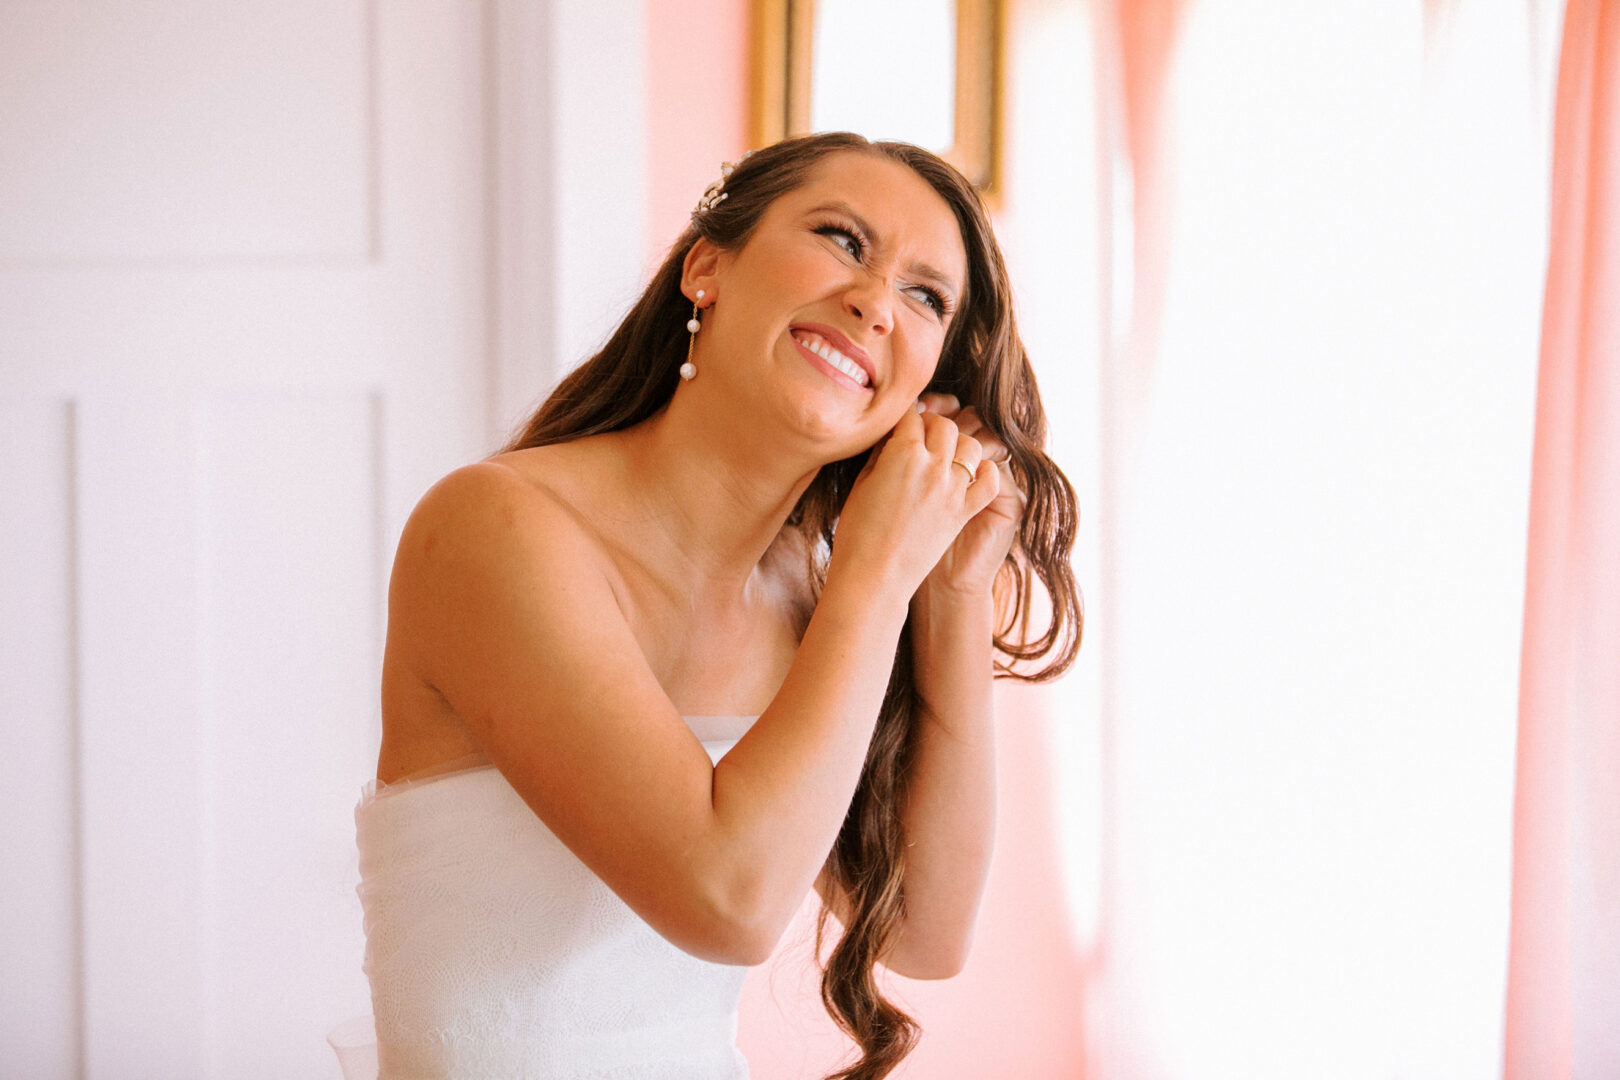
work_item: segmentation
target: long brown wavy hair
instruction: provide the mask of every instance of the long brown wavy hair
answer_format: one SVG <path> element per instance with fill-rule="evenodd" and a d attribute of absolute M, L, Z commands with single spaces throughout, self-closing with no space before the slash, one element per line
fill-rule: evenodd
<path fill-rule="evenodd" d="M 517 450 L 627 428 L 652 416 L 673 398 L 687 346 L 690 305 L 680 288 L 684 257 L 700 236 L 727 250 L 741 249 L 772 202 L 805 182 L 810 171 L 830 153 L 853 152 L 881 155 L 910 167 L 947 201 L 957 218 L 967 256 L 968 281 L 928 390 L 956 395 L 1010 451 L 1012 469 L 1028 499 L 1018 534 L 1001 572 L 996 637 L 995 675 L 1033 682 L 1055 678 L 1073 662 L 1081 640 L 1082 606 L 1069 561 L 1077 523 L 1077 503 L 1069 482 L 1044 452 L 1047 419 L 1014 321 L 1011 289 L 998 245 L 976 190 L 958 171 L 934 154 L 905 143 L 873 142 L 847 132 L 791 138 L 748 155 L 724 181 L 725 200 L 694 215 L 647 287 L 601 351 L 564 379 L 504 449 Z M 860 1058 L 827 1080 L 881 1080 L 917 1043 L 918 1023 L 885 997 L 874 975 L 904 914 L 906 844 L 902 816 L 917 727 L 925 706 L 915 685 L 909 619 L 902 634 L 858 788 L 825 867 L 830 883 L 848 899 L 848 924 L 824 964 L 820 995 L 831 1016 L 859 1047 Z M 841 508 L 870 451 L 822 467 L 783 528 L 803 529 L 812 552 L 811 579 L 820 594 Z M 1039 634 L 1030 632 L 1033 585 L 1038 581 L 1050 599 L 1048 623 Z M 828 912 L 824 906 L 817 927 L 817 955 L 821 957 Z"/>

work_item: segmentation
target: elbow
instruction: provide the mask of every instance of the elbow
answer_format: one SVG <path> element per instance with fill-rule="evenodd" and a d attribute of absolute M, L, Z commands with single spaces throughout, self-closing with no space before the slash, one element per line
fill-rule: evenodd
<path fill-rule="evenodd" d="M 781 931 L 745 921 L 715 918 L 707 920 L 701 930 L 674 942 L 686 952 L 707 962 L 732 966 L 757 966 L 766 962 L 774 952 Z"/>
<path fill-rule="evenodd" d="M 970 939 L 964 937 L 947 941 L 900 940 L 883 961 L 883 966 L 891 972 L 913 980 L 934 981 L 949 979 L 958 975 L 965 969 L 970 949 Z"/>
<path fill-rule="evenodd" d="M 765 963 L 773 955 L 781 934 L 754 927 L 734 927 L 726 938 L 724 945 L 724 958 L 718 962 L 739 966 L 757 966 Z"/>
<path fill-rule="evenodd" d="M 787 918 L 778 917 L 767 906 L 752 899 L 718 896 L 710 893 L 688 911 L 680 927 L 663 930 L 664 936 L 684 951 L 707 962 L 735 966 L 755 966 L 765 963 L 773 953 L 787 925 Z"/>
<path fill-rule="evenodd" d="M 965 964 L 960 962 L 944 962 L 920 968 L 914 971 L 905 973 L 908 978 L 921 981 L 938 981 L 953 978 L 961 973 Z"/>
<path fill-rule="evenodd" d="M 717 909 L 714 918 L 723 952 L 729 958 L 721 962 L 744 966 L 755 966 L 765 963 L 774 952 L 793 913 L 793 908 L 778 911 L 779 906 L 768 903 L 750 890 L 732 899 L 736 902 Z"/>
<path fill-rule="evenodd" d="M 965 966 L 965 958 L 945 957 L 932 957 L 919 961 L 902 964 L 885 962 L 885 967 L 895 973 L 913 980 L 924 981 L 938 981 L 952 978 L 960 974 Z"/>

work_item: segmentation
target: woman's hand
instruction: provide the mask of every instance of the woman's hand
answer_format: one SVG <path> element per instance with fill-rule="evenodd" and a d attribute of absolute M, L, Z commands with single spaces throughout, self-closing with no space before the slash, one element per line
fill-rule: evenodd
<path fill-rule="evenodd" d="M 856 572 L 872 587 L 892 590 L 897 599 L 908 600 L 953 544 L 959 544 L 964 525 L 976 520 L 998 497 L 1001 479 L 997 464 L 986 458 L 978 438 L 963 432 L 956 421 L 938 410 L 907 412 L 873 453 L 856 481 L 840 515 L 829 578 Z M 969 411 L 968 419 L 980 431 L 976 416 Z"/>
<path fill-rule="evenodd" d="M 974 407 L 963 408 L 955 395 L 928 393 L 920 399 L 927 416 L 935 415 L 953 420 L 961 438 L 973 438 L 982 449 L 983 461 L 993 466 L 998 474 L 997 494 L 967 522 L 927 576 L 926 586 L 956 594 L 987 596 L 1017 534 L 1027 498 L 1018 485 L 1010 466 L 1010 452 L 984 425 Z"/>

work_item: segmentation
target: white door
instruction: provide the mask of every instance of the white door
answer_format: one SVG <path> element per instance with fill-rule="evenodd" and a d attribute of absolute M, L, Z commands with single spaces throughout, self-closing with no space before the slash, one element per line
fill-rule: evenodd
<path fill-rule="evenodd" d="M 366 1006 L 351 811 L 375 757 L 382 593 L 394 538 L 409 507 L 436 475 L 494 449 L 487 272 L 485 5 L 347 0 L 7 1 L 0 9 L 0 666 L 6 751 L 0 758 L 0 1061 L 3 1080 L 334 1076 L 324 1032 Z"/>

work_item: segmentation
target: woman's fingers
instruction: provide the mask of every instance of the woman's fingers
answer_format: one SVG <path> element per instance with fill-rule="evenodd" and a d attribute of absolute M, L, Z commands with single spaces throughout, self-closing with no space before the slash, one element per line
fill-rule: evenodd
<path fill-rule="evenodd" d="M 845 502 L 838 527 L 835 565 L 859 567 L 885 581 L 901 581 L 912 590 L 935 565 L 968 524 L 996 499 L 1003 486 L 997 464 L 987 458 L 984 444 L 975 436 L 963 433 L 951 418 L 928 407 L 921 412 L 906 410 L 883 445 L 876 448 Z M 950 402 L 934 401 L 935 408 L 949 407 Z"/>
<path fill-rule="evenodd" d="M 954 450 L 958 435 L 958 429 L 954 422 L 948 418 L 934 412 L 925 412 L 918 416 L 924 427 L 924 443 L 931 456 L 938 457 L 942 455 L 948 459 Z"/>
<path fill-rule="evenodd" d="M 976 482 L 980 465 L 986 457 L 985 449 L 978 439 L 962 431 L 954 420 L 937 413 L 929 412 L 919 415 L 925 426 L 925 445 L 930 454 L 944 467 L 954 470 L 954 475 L 966 485 Z"/>
<path fill-rule="evenodd" d="M 962 409 L 955 395 L 930 393 L 919 398 L 919 403 L 927 412 L 950 418 L 961 435 L 968 435 L 977 439 L 983 447 L 983 458 L 999 462 L 1010 460 L 1010 451 L 984 424 L 976 408 L 972 405 Z"/>
<path fill-rule="evenodd" d="M 922 411 L 908 410 L 897 423 L 886 441 L 909 444 L 921 443 L 925 456 L 933 462 L 933 476 L 951 479 L 950 490 L 958 491 L 977 484 L 987 475 L 986 469 L 995 470 L 997 463 L 1006 459 L 1005 448 L 977 421 L 977 414 L 969 410 L 961 410 L 958 415 L 965 418 L 978 434 L 968 434 L 953 418 L 938 410 L 953 407 L 956 400 L 953 396 L 932 394 L 918 400 Z M 875 449 L 863 473 L 871 471 L 884 448 L 882 442 Z"/>
<path fill-rule="evenodd" d="M 1020 485 L 1009 461 L 993 462 L 997 470 L 999 479 L 998 511 L 1014 521 L 1022 519 L 1029 500 L 1027 494 Z"/>
<path fill-rule="evenodd" d="M 985 453 L 979 441 L 972 436 L 959 433 L 952 456 L 952 465 L 959 465 L 965 468 L 970 480 L 975 479 L 981 463 L 985 458 Z"/>
<path fill-rule="evenodd" d="M 977 465 L 973 482 L 967 487 L 966 498 L 970 517 L 976 515 L 992 503 L 1002 491 L 1002 476 L 998 464 L 988 458 L 983 458 Z"/>
<path fill-rule="evenodd" d="M 921 432 L 924 426 L 920 411 L 907 409 L 891 431 L 891 435 L 897 436 L 903 433 Z"/>
<path fill-rule="evenodd" d="M 1003 442 L 998 438 L 983 423 L 976 409 L 970 406 L 954 416 L 960 432 L 972 436 L 979 441 L 983 449 L 983 458 L 998 462 L 1010 461 L 1010 452 Z"/>

